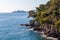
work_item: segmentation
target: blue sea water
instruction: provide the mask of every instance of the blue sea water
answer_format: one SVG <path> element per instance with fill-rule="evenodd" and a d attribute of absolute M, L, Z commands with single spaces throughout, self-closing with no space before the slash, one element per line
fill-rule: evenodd
<path fill-rule="evenodd" d="M 27 18 L 28 14 L 29 13 L 0 13 L 0 40 L 42 40 L 42 38 L 36 33 L 32 31 L 29 31 L 27 27 L 23 26 L 20 26 L 20 24 L 22 24 L 29 23 L 29 19 L 30 20 L 34 18 Z"/>

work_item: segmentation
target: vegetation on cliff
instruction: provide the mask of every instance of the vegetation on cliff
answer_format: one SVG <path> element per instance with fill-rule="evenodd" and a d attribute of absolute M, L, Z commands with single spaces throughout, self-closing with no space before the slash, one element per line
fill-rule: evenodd
<path fill-rule="evenodd" d="M 31 16 L 35 16 L 35 20 L 39 22 L 42 26 L 45 26 L 45 24 L 49 26 L 48 27 L 53 25 L 53 27 L 58 29 L 59 33 L 60 31 L 60 0 L 52 0 L 48 1 L 46 4 L 42 4 L 38 7 L 36 7 L 36 10 L 35 15 L 31 14 L 33 15 Z M 35 12 L 33 11 L 32 11 L 33 13 Z M 30 12 L 31 12 L 31 11 L 30 10 Z"/>
<path fill-rule="evenodd" d="M 47 24 L 48 25 L 52 25 L 58 29 L 59 32 L 60 30 L 60 0 L 49 0 L 51 1 L 47 2 L 47 4 L 43 5 L 45 4 L 43 4 L 38 7 L 36 7 L 37 11 L 37 15 L 36 20 L 42 25 Z"/>
<path fill-rule="evenodd" d="M 60 0 L 52 0 L 48 1 L 46 4 L 42 4 L 38 7 L 36 7 L 36 12 L 32 11 L 34 10 L 29 11 L 29 17 L 34 17 L 35 18 L 34 22 L 35 21 L 39 22 L 40 26 L 38 27 L 44 30 L 42 31 L 44 31 L 46 35 L 53 37 L 55 37 L 60 38 Z M 38 30 L 38 29 L 37 28 L 37 30 Z"/>
<path fill-rule="evenodd" d="M 28 12 L 29 14 L 28 18 L 31 17 L 35 18 L 37 15 L 35 11 L 33 10 L 32 10 Z"/>

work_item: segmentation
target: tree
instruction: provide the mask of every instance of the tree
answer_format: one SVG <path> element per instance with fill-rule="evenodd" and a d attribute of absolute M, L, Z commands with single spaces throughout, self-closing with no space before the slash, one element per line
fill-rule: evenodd
<path fill-rule="evenodd" d="M 50 25 L 51 23 L 55 24 L 53 26 L 57 28 L 59 31 L 60 29 L 60 0 L 51 0 L 46 3 L 48 4 L 43 5 L 45 4 L 42 4 L 38 7 L 36 7 L 37 12 L 36 13 L 37 15 L 35 19 L 36 20 L 42 25 L 45 23 L 47 23 L 47 25 Z"/>

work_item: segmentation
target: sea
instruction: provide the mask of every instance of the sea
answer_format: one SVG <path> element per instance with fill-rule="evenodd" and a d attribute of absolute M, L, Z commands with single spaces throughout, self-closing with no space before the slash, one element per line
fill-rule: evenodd
<path fill-rule="evenodd" d="M 43 40 L 43 38 L 37 33 L 31 30 L 28 30 L 28 27 L 24 26 L 20 26 L 20 24 L 24 24 L 29 23 L 30 20 L 33 20 L 33 18 L 26 18 L 28 17 L 28 13 L 0 13 L 0 40 Z"/>

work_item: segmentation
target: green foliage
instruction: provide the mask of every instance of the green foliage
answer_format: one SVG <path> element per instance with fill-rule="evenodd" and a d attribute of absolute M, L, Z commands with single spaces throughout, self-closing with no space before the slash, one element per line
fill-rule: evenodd
<path fill-rule="evenodd" d="M 33 11 L 35 10 L 31 10 L 30 12 L 29 10 L 29 16 L 27 17 L 36 17 L 36 12 Z"/>
<path fill-rule="evenodd" d="M 54 25 L 54 27 L 56 27 L 59 31 L 60 29 L 60 0 L 51 0 L 47 2 L 48 3 L 44 5 L 42 4 L 38 7 L 36 7 L 37 11 L 36 13 L 37 13 L 36 19 L 34 20 L 37 20 L 41 25 L 45 23 L 47 24 L 51 24 Z M 53 23 L 54 24 L 52 24 L 52 23 Z"/>

